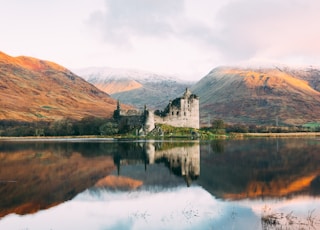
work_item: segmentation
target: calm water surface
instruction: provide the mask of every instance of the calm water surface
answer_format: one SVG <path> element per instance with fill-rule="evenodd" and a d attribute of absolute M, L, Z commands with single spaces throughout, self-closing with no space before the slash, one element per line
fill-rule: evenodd
<path fill-rule="evenodd" d="M 208 142 L 186 141 L 113 141 L 105 139 L 76 139 L 8 141 L 0 141 L 0 229 L 222 229 L 320 229 L 320 139 L 290 138 L 292 139 L 268 139 L 228 140 Z"/>

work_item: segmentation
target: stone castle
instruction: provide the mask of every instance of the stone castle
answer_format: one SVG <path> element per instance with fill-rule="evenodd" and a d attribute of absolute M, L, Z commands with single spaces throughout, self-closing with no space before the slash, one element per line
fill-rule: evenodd
<path fill-rule="evenodd" d="M 166 108 L 162 111 L 158 110 L 154 111 L 148 110 L 145 105 L 144 110 L 122 110 L 119 101 L 117 107 L 117 108 L 114 112 L 114 117 L 118 122 L 119 125 L 124 126 L 131 130 L 135 128 L 141 133 L 148 133 L 155 129 L 156 124 L 165 124 L 170 125 L 176 127 L 187 127 L 192 128 L 199 129 L 199 97 L 194 94 L 187 88 L 182 97 L 177 98 L 172 101 L 170 101 Z"/>

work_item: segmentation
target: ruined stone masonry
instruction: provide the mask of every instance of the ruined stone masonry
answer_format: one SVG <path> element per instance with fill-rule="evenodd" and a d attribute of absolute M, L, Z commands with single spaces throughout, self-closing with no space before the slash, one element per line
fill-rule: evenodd
<path fill-rule="evenodd" d="M 155 129 L 156 124 L 165 124 L 170 125 L 176 127 L 185 127 L 199 129 L 199 97 L 194 94 L 187 88 L 182 97 L 177 98 L 172 101 L 170 101 L 166 108 L 162 111 L 158 110 L 154 111 L 148 110 L 146 106 L 143 111 L 135 110 L 122 110 L 119 101 L 117 108 L 114 112 L 114 117 L 118 122 L 120 124 L 125 125 L 130 129 L 134 128 L 138 128 L 140 134 L 144 133 L 148 133 Z"/>

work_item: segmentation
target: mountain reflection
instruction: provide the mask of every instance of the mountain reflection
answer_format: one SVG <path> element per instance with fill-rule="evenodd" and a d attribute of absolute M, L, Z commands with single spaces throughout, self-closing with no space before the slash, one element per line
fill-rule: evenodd
<path fill-rule="evenodd" d="M 218 197 L 230 199 L 255 198 L 266 197 L 291 197 L 298 194 L 316 195 L 320 195 L 320 141 L 316 139 L 262 139 L 240 140 L 221 141 L 213 142 L 201 145 L 201 175 L 198 181 L 206 190 Z"/>
<path fill-rule="evenodd" d="M 137 188 L 143 184 L 159 184 L 163 186 L 180 183 L 178 179 L 172 176 L 160 177 L 158 176 L 165 173 L 164 168 L 169 172 L 168 168 L 177 176 L 183 176 L 188 184 L 199 175 L 200 153 L 199 143 L 189 143 L 185 144 L 177 143 L 126 142 L 75 142 L 70 141 L 59 142 L 51 141 L 0 142 L 0 217 L 13 213 L 23 214 L 36 212 L 40 209 L 48 208 L 70 199 L 79 193 L 90 187 L 110 185 L 114 188 L 125 187 L 129 189 Z M 120 165 L 136 165 L 142 163 L 146 169 L 148 164 L 152 165 L 157 163 L 161 166 L 155 170 L 146 170 L 149 179 L 131 178 L 134 173 L 130 173 L 129 177 L 112 177 L 113 172 L 117 170 L 120 175 Z"/>
<path fill-rule="evenodd" d="M 44 209 L 55 205 L 72 198 L 80 192 L 91 186 L 100 178 L 112 172 L 115 168 L 112 157 L 107 155 L 90 158 L 84 156 L 70 143 L 12 143 L 0 143 L 0 217 L 12 212 L 22 214 L 36 212 L 40 209 Z M 15 181 L 15 183 L 10 183 L 10 181 Z"/>
<path fill-rule="evenodd" d="M 95 188 L 119 191 L 138 189 L 142 191 L 151 187 L 167 188 L 186 187 L 192 185 L 199 185 L 215 197 L 231 200 L 247 198 L 284 197 L 293 197 L 297 195 L 307 195 L 316 196 L 320 195 L 320 141 L 316 139 L 261 139 L 239 140 L 223 140 L 208 142 L 140 141 L 102 141 L 84 140 L 75 142 L 71 140 L 61 141 L 50 141 L 0 142 L 0 217 L 13 213 L 23 214 L 36 212 L 59 204 L 74 197 L 89 188 Z"/>

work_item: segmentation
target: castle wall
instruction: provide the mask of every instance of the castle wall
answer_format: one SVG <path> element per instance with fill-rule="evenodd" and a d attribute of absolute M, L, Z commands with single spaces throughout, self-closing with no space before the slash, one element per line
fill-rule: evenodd
<path fill-rule="evenodd" d="M 146 109 L 142 111 L 138 110 L 127 110 L 129 111 L 118 109 L 116 111 L 118 123 L 124 125 L 128 126 L 130 130 L 131 129 L 136 128 L 141 129 L 142 132 L 147 133 L 151 132 L 155 127 L 154 118 L 154 114 L 148 110 Z"/>
<path fill-rule="evenodd" d="M 120 116 L 128 116 L 126 117 L 133 116 L 142 116 L 144 115 L 143 111 L 137 110 L 120 110 L 119 113 Z"/>
<path fill-rule="evenodd" d="M 119 124 L 124 124 L 131 128 L 142 128 L 144 133 L 149 133 L 155 128 L 155 124 L 165 124 L 177 127 L 183 127 L 199 129 L 200 125 L 199 117 L 199 98 L 187 89 L 181 98 L 177 98 L 169 103 L 165 110 L 160 112 L 156 114 L 153 112 L 146 109 L 141 111 L 137 110 L 129 110 L 127 111 L 121 110 L 120 104 L 118 101 L 117 111 L 116 109 L 114 113 L 114 117 L 118 120 Z"/>
<path fill-rule="evenodd" d="M 187 98 L 183 97 L 178 99 L 175 104 L 169 104 L 167 113 L 163 116 L 161 116 L 155 115 L 155 123 L 160 124 L 165 124 L 177 127 L 188 127 L 192 128 L 199 129 L 200 125 L 199 117 L 199 100 L 196 96 L 192 96 Z"/>
<path fill-rule="evenodd" d="M 118 119 L 118 123 L 122 125 L 125 125 L 129 127 L 129 129 L 138 128 L 140 128 L 142 125 L 144 121 L 144 117 L 142 116 L 136 115 L 132 115 L 130 116 L 122 116 Z"/>

